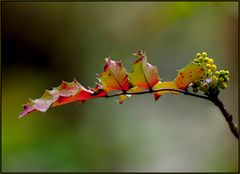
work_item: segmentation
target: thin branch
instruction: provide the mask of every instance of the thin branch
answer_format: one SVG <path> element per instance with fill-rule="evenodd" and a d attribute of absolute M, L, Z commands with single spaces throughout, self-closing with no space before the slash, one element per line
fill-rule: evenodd
<path fill-rule="evenodd" d="M 210 100 L 209 97 L 200 95 L 193 93 L 191 93 L 187 91 L 183 94 L 188 95 L 190 95 L 191 96 L 200 98 L 208 100 Z"/>
<path fill-rule="evenodd" d="M 165 88 L 161 88 L 163 89 L 154 90 L 150 90 L 138 92 L 129 92 L 121 93 L 110 95 L 104 96 L 107 98 L 119 96 L 124 94 L 127 95 L 125 94 L 130 95 L 138 95 L 152 93 L 163 91 L 168 91 L 177 92 L 181 93 L 185 95 L 188 95 L 196 97 L 205 99 L 210 100 L 209 97 L 204 96 L 188 92 L 189 91 L 179 89 Z"/>
<path fill-rule="evenodd" d="M 233 122 L 233 118 L 231 114 L 227 111 L 221 100 L 216 96 L 215 97 L 209 96 L 198 95 L 198 94 L 188 92 L 187 90 L 174 89 L 170 88 L 162 88 L 164 89 L 154 90 L 150 90 L 138 92 L 124 92 L 116 94 L 104 96 L 107 98 L 119 96 L 124 94 L 125 95 L 138 95 L 152 93 L 163 91 L 169 91 L 182 93 L 182 94 L 191 96 L 204 99 L 212 102 L 220 109 L 222 113 L 228 124 L 231 131 L 238 140 L 239 138 L 239 134 L 237 128 L 237 127 Z"/>
<path fill-rule="evenodd" d="M 214 98 L 210 100 L 219 108 L 227 122 L 229 127 L 231 131 L 237 139 L 239 139 L 239 135 L 237 127 L 233 122 L 233 118 L 231 114 L 227 111 L 224 105 L 220 99 L 218 98 Z"/>

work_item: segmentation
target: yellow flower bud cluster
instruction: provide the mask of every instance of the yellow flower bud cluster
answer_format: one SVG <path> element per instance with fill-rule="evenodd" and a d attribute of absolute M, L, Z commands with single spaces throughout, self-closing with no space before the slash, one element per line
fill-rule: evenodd
<path fill-rule="evenodd" d="M 220 71 L 216 71 L 213 76 L 212 79 L 212 86 L 213 88 L 217 88 L 226 89 L 227 87 L 227 83 L 229 80 L 229 71 L 221 70 Z"/>
<path fill-rule="evenodd" d="M 193 92 L 198 92 L 199 90 L 205 93 L 206 94 L 208 94 L 210 90 L 213 91 L 219 91 L 219 89 L 226 89 L 227 87 L 227 83 L 229 80 L 229 71 L 222 70 L 218 71 L 215 70 L 217 70 L 217 66 L 214 64 L 214 60 L 211 58 L 209 58 L 207 53 L 205 52 L 201 53 L 197 53 L 196 56 L 196 57 L 193 61 L 193 62 L 204 66 L 206 72 L 205 75 L 205 79 L 203 80 L 197 80 L 193 83 L 192 84 L 192 88 Z"/>
<path fill-rule="evenodd" d="M 214 63 L 214 60 L 211 58 L 209 58 L 207 53 L 205 52 L 204 51 L 201 55 L 201 53 L 197 53 L 196 56 L 196 58 L 192 61 L 195 63 L 201 64 L 205 66 L 204 67 L 208 70 L 206 70 L 206 76 L 207 78 L 211 77 L 214 71 L 216 71 L 217 67 Z"/>

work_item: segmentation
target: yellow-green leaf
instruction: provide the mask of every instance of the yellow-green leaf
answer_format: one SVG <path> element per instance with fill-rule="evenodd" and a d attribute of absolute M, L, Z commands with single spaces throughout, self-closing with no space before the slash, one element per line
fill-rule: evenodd
<path fill-rule="evenodd" d="M 176 79 L 175 80 L 176 87 L 179 89 L 183 89 L 184 90 L 188 88 L 189 84 L 199 79 L 204 79 L 205 77 L 205 71 L 206 71 L 205 67 L 201 64 L 197 64 L 190 62 L 187 66 L 180 70 L 178 70 L 178 74 Z"/>
<path fill-rule="evenodd" d="M 163 82 L 158 82 L 153 88 L 153 90 L 168 89 L 177 89 L 176 84 L 175 86 L 175 82 L 170 82 L 167 81 Z M 166 90 L 167 91 L 163 90 L 165 91 L 154 92 L 155 101 L 156 100 L 158 100 L 163 94 L 168 93 L 174 94 L 178 94 L 178 92 Z"/>
<path fill-rule="evenodd" d="M 129 72 L 129 80 L 131 84 L 135 87 L 135 86 L 140 87 L 146 89 L 151 89 L 154 85 L 158 83 L 160 79 L 158 71 L 156 66 L 154 66 L 148 63 L 147 60 L 146 54 L 142 51 L 138 51 L 138 52 L 133 54 L 140 58 L 138 59 L 132 64 L 133 68 L 133 70 L 130 74 Z"/>

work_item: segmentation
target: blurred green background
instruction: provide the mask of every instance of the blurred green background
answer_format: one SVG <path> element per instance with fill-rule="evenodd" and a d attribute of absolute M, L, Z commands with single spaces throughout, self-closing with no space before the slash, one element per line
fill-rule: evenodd
<path fill-rule="evenodd" d="M 232 134 L 219 110 L 211 103 L 200 99 L 182 95 L 177 96 L 166 94 L 156 103 L 151 95 L 134 96 L 122 105 L 116 103 L 117 98 L 88 100 L 84 105 L 73 103 L 52 109 L 45 113 L 35 112 L 22 119 L 18 119 L 22 104 L 26 103 L 28 98 L 39 98 L 45 90 L 59 85 L 62 80 L 71 81 L 75 78 L 85 86 L 93 86 L 95 81 L 95 73 L 102 72 L 105 57 L 110 55 L 114 60 L 122 60 L 126 68 L 131 72 L 131 63 L 135 60 L 131 53 L 141 48 L 146 51 L 150 63 L 158 66 L 162 80 L 173 80 L 176 76 L 176 70 L 184 66 L 199 52 L 205 51 L 214 59 L 220 69 L 226 69 L 230 71 L 231 78 L 227 89 L 221 93 L 220 97 L 234 117 L 237 124 L 238 107 L 238 58 L 237 54 L 238 46 L 238 2 L 226 3 L 131 3 L 59 3 L 32 3 L 2 2 L 2 160 L 3 171 L 183 171 L 238 171 L 238 142 Z"/>

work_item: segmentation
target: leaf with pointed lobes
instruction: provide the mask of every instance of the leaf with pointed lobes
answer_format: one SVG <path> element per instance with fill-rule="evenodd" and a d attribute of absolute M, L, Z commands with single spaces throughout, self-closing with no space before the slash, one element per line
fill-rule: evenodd
<path fill-rule="evenodd" d="M 133 70 L 130 74 L 129 72 L 129 80 L 131 84 L 135 87 L 135 86 L 140 87 L 146 89 L 152 89 L 152 87 L 158 83 L 160 79 L 158 71 L 156 66 L 154 66 L 148 63 L 146 55 L 143 50 L 142 52 L 141 50 L 133 54 L 134 55 L 138 57 L 140 59 L 138 59 L 132 64 L 133 68 Z"/>
<path fill-rule="evenodd" d="M 178 74 L 175 80 L 176 87 L 179 89 L 187 90 L 186 89 L 188 88 L 189 84 L 196 81 L 196 80 L 200 80 L 205 78 L 206 69 L 202 64 L 198 64 L 191 62 L 185 67 L 179 70 L 178 69 Z"/>
<path fill-rule="evenodd" d="M 112 58 L 109 57 L 105 59 L 105 61 L 104 72 L 98 75 L 103 86 L 103 89 L 108 92 L 116 90 L 125 91 L 129 90 L 130 84 L 128 80 L 128 76 L 126 70 L 121 62 L 122 61 L 115 61 L 110 59 Z"/>
<path fill-rule="evenodd" d="M 38 111 L 45 112 L 51 107 L 59 106 L 65 104 L 77 101 L 83 102 L 87 100 L 87 99 L 100 97 L 108 95 L 107 94 L 107 92 L 99 88 L 98 86 L 95 90 L 91 89 L 87 90 L 80 84 L 75 80 L 74 81 L 69 83 L 69 82 L 62 81 L 62 82 L 59 86 L 54 88 L 50 91 L 51 90 L 45 90 L 44 94 L 38 99 L 33 100 L 31 99 L 30 98 L 28 103 L 23 105 L 23 110 L 20 114 L 19 118 L 20 118 L 34 111 Z"/>
<path fill-rule="evenodd" d="M 177 89 L 176 84 L 175 86 L 175 82 L 163 81 L 165 82 L 158 82 L 153 88 L 153 90 L 168 89 Z M 163 94 L 168 93 L 174 94 L 178 94 L 178 92 L 166 90 L 163 91 L 155 92 L 154 93 L 155 100 L 158 100 Z"/>
<path fill-rule="evenodd" d="M 95 98 L 108 96 L 107 95 L 107 91 L 104 90 L 102 85 L 97 83 L 96 82 L 96 87 L 94 88 L 89 87 L 89 91 L 90 90 L 94 93 L 91 94 L 91 98 Z"/>

